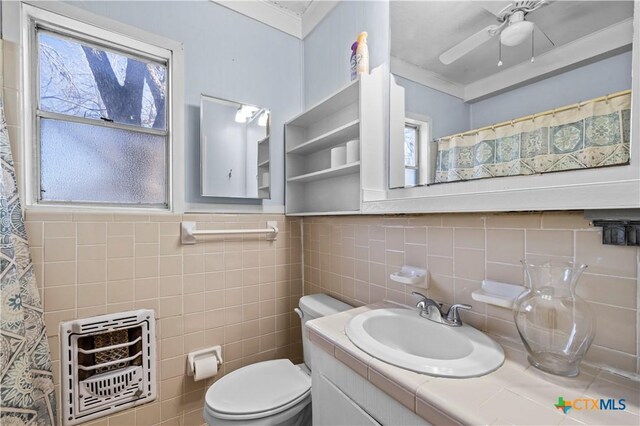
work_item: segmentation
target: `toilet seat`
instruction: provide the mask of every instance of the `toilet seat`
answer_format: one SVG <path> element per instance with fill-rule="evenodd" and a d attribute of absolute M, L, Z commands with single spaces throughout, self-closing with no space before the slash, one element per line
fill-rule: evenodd
<path fill-rule="evenodd" d="M 231 420 L 249 420 L 272 416 L 287 410 L 302 402 L 311 394 L 311 377 L 300 368 L 287 359 L 280 359 L 252 364 L 237 370 L 225 376 L 211 386 L 208 390 L 205 397 L 206 409 L 217 418 Z"/>

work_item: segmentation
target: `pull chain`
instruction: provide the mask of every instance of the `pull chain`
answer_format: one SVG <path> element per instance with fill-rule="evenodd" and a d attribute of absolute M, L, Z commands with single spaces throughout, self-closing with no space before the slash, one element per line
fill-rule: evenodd
<path fill-rule="evenodd" d="M 531 58 L 530 62 L 532 63 L 535 61 L 534 52 L 534 31 L 532 31 L 531 36 Z"/>
<path fill-rule="evenodd" d="M 497 65 L 499 67 L 501 67 L 503 64 L 501 57 L 502 45 L 501 41 L 498 38 L 499 44 L 499 59 Z"/>

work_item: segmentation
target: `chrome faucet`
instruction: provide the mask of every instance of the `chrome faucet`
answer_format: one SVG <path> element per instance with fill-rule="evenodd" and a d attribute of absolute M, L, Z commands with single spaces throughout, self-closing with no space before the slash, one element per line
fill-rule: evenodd
<path fill-rule="evenodd" d="M 464 304 L 453 304 L 445 313 L 442 309 L 442 305 L 418 292 L 412 292 L 413 295 L 421 297 L 421 299 L 415 306 L 420 309 L 420 315 L 426 319 L 446 325 L 457 327 L 463 325 L 459 314 L 459 309 L 470 310 L 472 305 Z"/>

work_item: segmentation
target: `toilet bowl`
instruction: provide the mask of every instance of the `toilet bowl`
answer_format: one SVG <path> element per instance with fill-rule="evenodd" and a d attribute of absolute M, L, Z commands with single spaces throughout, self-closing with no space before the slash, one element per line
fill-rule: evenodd
<path fill-rule="evenodd" d="M 294 365 L 289 359 L 280 359 L 261 362 L 245 366 L 226 375 L 211 386 L 206 393 L 203 416 L 208 425 L 252 425 L 269 426 L 273 425 L 292 426 L 311 425 L 311 364 L 310 343 L 303 332 L 303 340 L 304 364 Z M 351 306 L 323 294 L 302 296 L 296 311 L 301 317 L 303 331 L 306 321 L 351 309 Z"/>

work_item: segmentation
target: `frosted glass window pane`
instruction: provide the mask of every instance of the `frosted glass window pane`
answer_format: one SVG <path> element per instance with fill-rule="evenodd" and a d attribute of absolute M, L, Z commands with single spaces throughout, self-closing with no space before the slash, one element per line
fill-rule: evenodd
<path fill-rule="evenodd" d="M 41 197 L 44 201 L 100 202 L 111 203 L 153 205 L 166 205 L 166 182 L 167 176 L 166 137 L 113 128 L 48 119 L 40 119 L 41 189 Z"/>
<path fill-rule="evenodd" d="M 39 59 L 40 110 L 143 127 L 165 130 L 166 126 L 166 113 L 167 69 L 166 64 L 142 59 L 137 59 L 109 50 L 99 48 L 50 33 L 38 31 Z"/>

